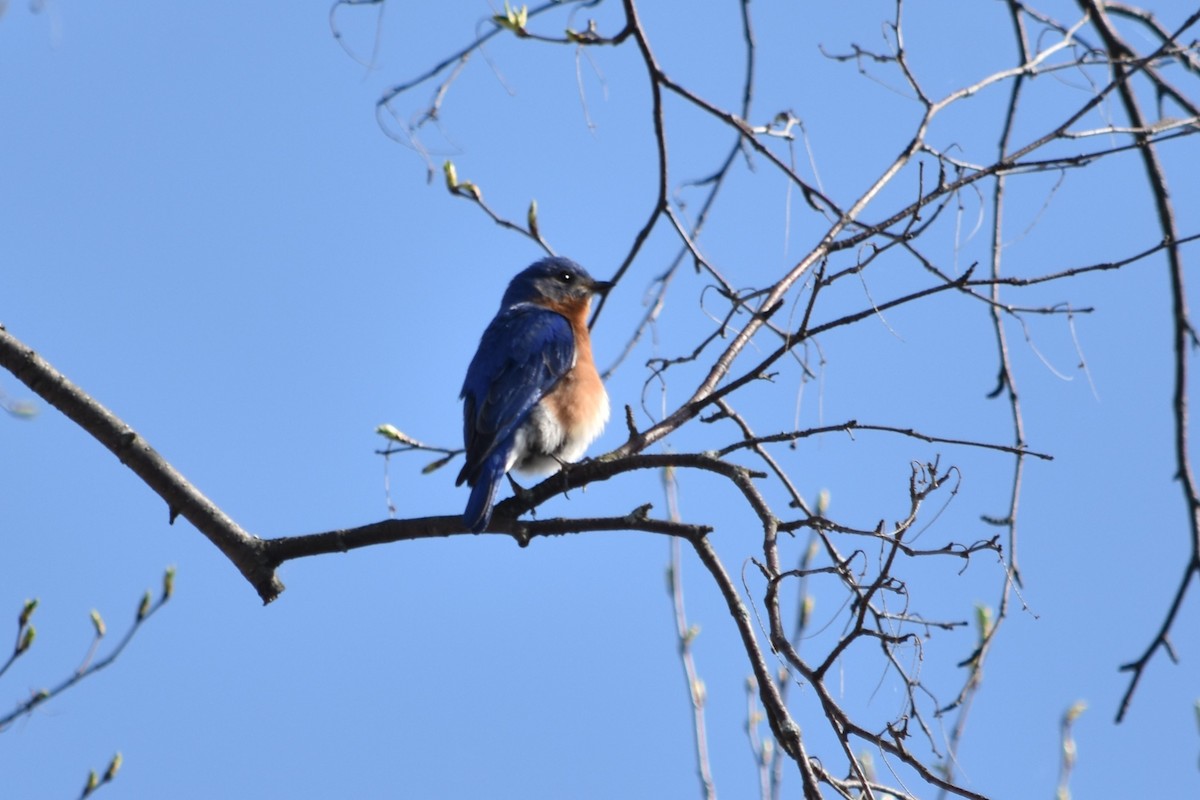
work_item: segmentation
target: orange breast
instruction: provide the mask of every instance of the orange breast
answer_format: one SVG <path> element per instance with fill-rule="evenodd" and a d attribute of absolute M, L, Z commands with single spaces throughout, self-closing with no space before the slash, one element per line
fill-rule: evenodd
<path fill-rule="evenodd" d="M 587 324 L 590 299 L 545 305 L 568 319 L 571 323 L 575 341 L 575 365 L 543 400 L 563 428 L 564 439 L 558 455 L 568 461 L 575 460 L 582 456 L 584 450 L 601 432 L 609 417 L 610 409 L 608 397 L 595 365 Z"/>

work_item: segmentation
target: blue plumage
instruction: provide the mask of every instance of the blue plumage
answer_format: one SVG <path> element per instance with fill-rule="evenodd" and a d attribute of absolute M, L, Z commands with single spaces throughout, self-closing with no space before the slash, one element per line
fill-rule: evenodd
<path fill-rule="evenodd" d="M 506 461 L 513 452 L 517 430 L 527 420 L 533 407 L 570 369 L 574 360 L 574 338 L 569 322 L 560 314 L 529 303 L 520 303 L 501 310 L 486 329 L 477 352 L 468 369 L 461 393 L 464 404 L 464 437 L 467 459 L 456 483 L 468 482 L 474 488 L 464 514 L 471 528 L 483 520 L 485 509 L 489 517 L 496 489 L 510 466 Z"/>
<path fill-rule="evenodd" d="M 488 526 L 497 489 L 508 470 L 543 471 L 556 468 L 561 460 L 577 459 L 599 432 L 608 416 L 608 401 L 592 361 L 585 323 L 592 293 L 608 289 L 608 284 L 597 282 L 581 267 L 564 258 L 548 258 L 536 263 L 514 277 L 503 298 L 501 309 L 485 330 L 462 385 L 466 461 L 456 481 L 473 487 L 463 517 L 468 528 L 477 532 Z"/>

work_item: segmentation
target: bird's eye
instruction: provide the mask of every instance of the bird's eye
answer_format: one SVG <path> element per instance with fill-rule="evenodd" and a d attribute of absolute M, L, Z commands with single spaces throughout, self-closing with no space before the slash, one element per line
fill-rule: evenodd
<path fill-rule="evenodd" d="M 570 284 L 574 281 L 575 277 L 574 273 L 563 271 L 565 272 L 560 273 L 558 277 L 560 281 L 566 284 Z"/>

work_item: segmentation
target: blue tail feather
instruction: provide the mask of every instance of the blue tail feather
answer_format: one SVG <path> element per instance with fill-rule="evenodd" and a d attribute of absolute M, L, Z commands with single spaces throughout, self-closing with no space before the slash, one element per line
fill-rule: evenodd
<path fill-rule="evenodd" d="M 493 453 L 481 467 L 475 481 L 467 504 L 463 514 L 463 519 L 467 528 L 473 532 L 478 533 L 486 529 L 491 520 L 493 505 L 498 487 L 505 473 L 504 467 L 506 459 L 504 453 Z"/>

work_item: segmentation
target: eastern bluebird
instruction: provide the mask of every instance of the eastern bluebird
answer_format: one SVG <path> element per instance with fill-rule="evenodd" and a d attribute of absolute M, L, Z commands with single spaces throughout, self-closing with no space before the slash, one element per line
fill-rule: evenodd
<path fill-rule="evenodd" d="M 592 294 L 606 292 L 612 284 L 594 280 L 584 268 L 564 257 L 541 259 L 515 276 L 504 294 L 499 312 L 487 327 L 467 371 L 462 390 L 466 460 L 455 485 L 465 482 L 473 488 L 462 518 L 467 527 L 476 533 L 485 529 L 490 521 L 497 487 L 508 470 L 548 473 L 579 457 L 602 430 L 610 414 L 609 399 L 595 367 L 587 323 Z"/>

